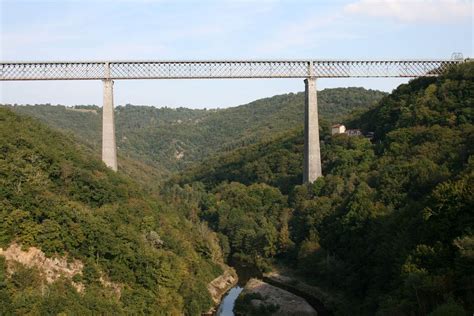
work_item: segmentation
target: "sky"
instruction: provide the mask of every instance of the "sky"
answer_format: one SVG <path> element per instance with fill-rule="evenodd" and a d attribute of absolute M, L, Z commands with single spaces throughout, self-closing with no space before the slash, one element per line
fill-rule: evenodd
<path fill-rule="evenodd" d="M 460 52 L 466 57 L 473 57 L 473 0 L 270 0 L 172 1 L 164 0 L 0 0 L 0 61 L 107 60 L 252 59 L 393 59 L 416 58 L 451 58 L 452 52 Z M 114 101 L 116 105 L 131 104 L 175 107 L 208 108 L 222 108 L 247 103 L 256 99 L 284 93 L 302 91 L 304 87 L 302 79 L 215 79 L 211 80 L 116 80 L 114 87 Z M 61 81 L 31 82 L 0 82 L 0 103 L 36 104 L 45 103 L 71 105 L 102 103 L 102 83 L 98 81 Z M 390 91 L 406 79 L 318 79 L 318 89 L 353 86 Z"/>

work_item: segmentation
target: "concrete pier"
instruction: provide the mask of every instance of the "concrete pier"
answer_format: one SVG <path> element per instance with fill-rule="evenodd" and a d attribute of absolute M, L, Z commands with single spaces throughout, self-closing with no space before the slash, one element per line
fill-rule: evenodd
<path fill-rule="evenodd" d="M 115 171 L 117 171 L 117 159 L 116 150 L 115 129 L 114 116 L 113 93 L 113 80 L 107 79 L 102 81 L 104 85 L 103 96 L 103 119 L 102 142 L 102 159 L 105 164 L 110 168 Z"/>
<path fill-rule="evenodd" d="M 318 112 L 317 100 L 316 79 L 315 77 L 310 77 L 304 80 L 305 86 L 305 111 L 304 134 L 304 155 L 303 178 L 303 183 L 313 183 L 318 177 L 322 176 L 321 166 L 320 149 L 319 129 Z"/>

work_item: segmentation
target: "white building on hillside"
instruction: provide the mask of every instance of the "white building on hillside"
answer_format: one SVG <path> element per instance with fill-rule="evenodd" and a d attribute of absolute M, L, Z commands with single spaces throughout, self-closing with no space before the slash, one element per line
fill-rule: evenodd
<path fill-rule="evenodd" d="M 338 134 L 342 134 L 345 133 L 346 129 L 344 125 L 340 124 L 337 124 L 332 126 L 332 135 Z"/>

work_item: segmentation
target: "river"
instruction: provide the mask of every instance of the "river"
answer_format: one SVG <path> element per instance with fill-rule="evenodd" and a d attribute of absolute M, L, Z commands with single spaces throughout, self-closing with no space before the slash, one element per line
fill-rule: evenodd
<path fill-rule="evenodd" d="M 230 289 L 228 293 L 225 295 L 218 308 L 215 315 L 218 316 L 234 316 L 233 309 L 237 298 L 242 291 L 246 284 L 251 278 L 256 277 L 262 277 L 261 273 L 252 265 L 241 262 L 236 260 L 232 260 L 231 265 L 236 271 L 238 277 L 238 281 L 237 285 Z"/>
<path fill-rule="evenodd" d="M 240 294 L 242 292 L 243 288 L 237 285 L 228 292 L 223 299 L 217 310 L 216 315 L 219 316 L 234 316 L 233 308 L 235 303 L 235 301 Z"/>
<path fill-rule="evenodd" d="M 238 283 L 232 288 L 229 291 L 223 298 L 215 314 L 217 316 L 234 316 L 233 308 L 234 308 L 236 300 L 249 280 L 252 278 L 264 279 L 267 283 L 287 291 L 302 298 L 318 312 L 318 315 L 325 316 L 330 316 L 332 313 L 326 309 L 326 308 L 319 299 L 310 294 L 301 290 L 294 286 L 273 281 L 267 278 L 263 278 L 263 275 L 252 265 L 233 260 L 230 264 L 236 271 L 238 278 Z"/>

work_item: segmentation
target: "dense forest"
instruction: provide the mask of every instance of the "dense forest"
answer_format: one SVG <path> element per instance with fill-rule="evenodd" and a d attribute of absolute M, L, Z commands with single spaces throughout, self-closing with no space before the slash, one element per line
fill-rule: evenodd
<path fill-rule="evenodd" d="M 204 225 L 194 225 L 171 206 L 164 203 L 160 197 L 143 191 L 140 186 L 128 177 L 111 171 L 84 146 L 32 119 L 19 116 L 6 109 L 0 109 L 0 247 L 5 250 L 13 243 L 20 244 L 25 251 L 32 246 L 40 249 L 48 256 L 63 256 L 69 262 L 80 260 L 84 268 L 71 277 L 76 285 L 81 284 L 84 288 L 80 294 L 71 284 L 71 279 L 61 278 L 50 284 L 44 282 L 46 272 L 37 267 L 13 266 L 0 255 L 0 315 L 27 314 L 32 311 L 40 315 L 56 315 L 60 313 L 71 315 L 100 314 L 104 315 L 143 314 L 181 315 L 183 311 L 190 316 L 211 308 L 211 299 L 206 287 L 209 282 L 222 272 L 223 261 L 217 237 Z"/>
<path fill-rule="evenodd" d="M 219 151 L 231 150 L 244 145 L 255 143 L 271 136 L 303 124 L 303 109 L 304 97 L 303 93 L 291 93 L 258 100 L 238 107 L 215 110 L 202 110 L 182 108 L 157 108 L 149 106 L 117 106 L 115 113 L 118 152 L 120 157 L 119 163 L 128 158 L 151 166 L 162 175 L 186 168 Z M 73 134 L 100 152 L 101 136 L 101 108 L 94 106 L 77 106 L 73 108 L 47 105 L 36 105 L 34 106 L 9 106 L 13 111 L 36 117 L 51 126 Z M 321 118 L 329 123 L 338 122 L 353 110 L 366 109 L 381 99 L 386 93 L 360 88 L 339 88 L 324 90 L 318 93 Z M 121 169 L 135 174 L 136 169 L 128 170 L 131 164 L 123 164 Z"/>
<path fill-rule="evenodd" d="M 303 137 L 300 128 L 273 139 L 230 152 L 206 162 L 173 179 L 166 189 L 165 196 L 171 196 L 191 212 L 187 217 L 204 219 L 218 233 L 224 254 L 254 263 L 262 270 L 269 270 L 274 262 L 283 262 L 299 271 L 301 275 L 332 293 L 342 294 L 334 306 L 336 314 L 369 315 L 463 315 L 474 310 L 474 239 L 473 235 L 474 213 L 474 161 L 472 157 L 474 149 L 474 64 L 470 63 L 452 69 L 440 78 L 420 78 L 400 86 L 371 109 L 346 120 L 348 125 L 376 133 L 374 140 L 344 135 L 330 136 L 327 129 L 323 130 L 322 160 L 324 177 L 311 184 L 301 186 Z"/>
<path fill-rule="evenodd" d="M 111 172 L 99 161 L 96 144 L 84 140 L 98 138 L 100 125 L 100 109 L 89 107 L 18 106 L 0 110 L 0 247 L 5 249 L 14 243 L 40 248 L 48 257 L 61 256 L 69 261 L 80 260 L 84 265 L 82 273 L 46 285 L 39 270 L 11 265 L 0 255 L 0 314 L 22 314 L 34 308 L 41 314 L 177 314 L 196 315 L 212 306 L 206 284 L 221 273 L 225 262 L 236 260 L 254 265 L 262 271 L 269 271 L 276 265 L 285 265 L 332 297 L 327 306 L 334 315 L 470 315 L 474 310 L 474 157 L 474 63 L 466 63 L 449 69 L 442 77 L 418 78 L 400 86 L 390 94 L 356 88 L 323 90 L 320 94 L 321 140 L 323 176 L 313 183 L 302 185 L 303 137 L 302 123 L 303 94 L 290 94 L 259 100 L 244 106 L 223 110 L 160 109 L 130 106 L 118 107 L 116 117 L 121 166 L 118 173 Z M 373 140 L 360 136 L 330 135 L 330 123 L 344 122 L 347 126 L 374 133 Z M 151 175 L 172 172 L 172 176 L 155 187 L 147 185 Z M 56 131 L 23 114 L 31 115 L 61 131 Z M 176 151 L 184 150 L 184 158 L 176 160 Z M 82 293 L 73 287 L 77 284 L 86 286 Z"/>

